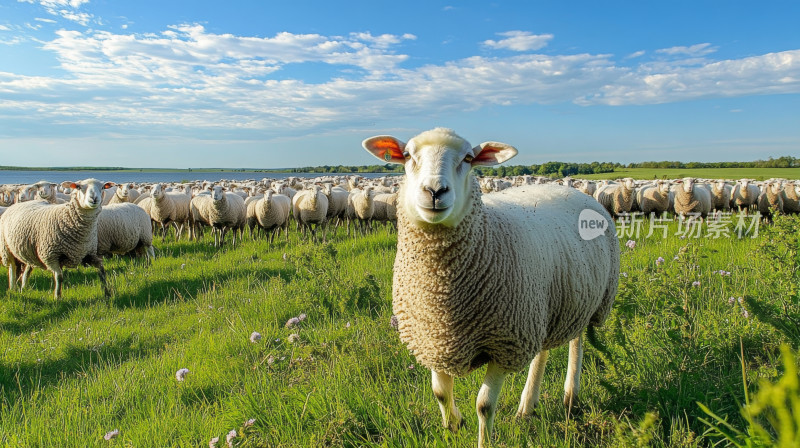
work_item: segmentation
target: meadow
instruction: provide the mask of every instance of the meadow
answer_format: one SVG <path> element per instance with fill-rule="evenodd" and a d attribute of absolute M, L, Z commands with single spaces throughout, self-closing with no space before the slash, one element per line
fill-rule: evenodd
<path fill-rule="evenodd" d="M 221 448 L 229 431 L 237 430 L 234 447 L 466 447 L 476 445 L 475 398 L 483 377 L 483 369 L 455 382 L 456 401 L 466 419 L 466 427 L 456 434 L 445 431 L 430 386 L 430 371 L 415 363 L 391 324 L 391 281 L 396 235 L 383 227 L 366 237 L 345 236 L 341 229 L 325 244 L 302 241 L 296 233 L 270 247 L 265 241 L 246 238 L 236 248 L 213 249 L 210 234 L 201 242 L 156 239 L 157 257 L 153 263 L 118 257 L 105 260 L 114 297 L 105 300 L 94 269 L 67 270 L 62 301 L 53 301 L 51 274 L 36 270 L 26 291 L 7 293 L 7 275 L 0 279 L 0 447 L 205 447 L 216 436 Z M 797 350 L 800 343 L 799 257 L 800 219 L 780 217 L 773 226 L 743 229 L 736 219 L 724 227 L 682 237 L 675 222 L 647 238 L 648 226 L 621 238 L 622 260 L 620 287 L 612 315 L 598 333 L 598 346 L 587 344 L 579 406 L 567 416 L 561 401 L 566 364 L 566 346 L 552 352 L 536 417 L 518 422 L 514 416 L 525 379 L 525 371 L 508 377 L 502 394 L 495 427 L 497 447 L 618 446 L 692 447 L 726 442 L 708 423 L 715 423 L 698 402 L 740 430 L 749 427 L 740 410 L 750 394 L 778 380 L 784 372 L 781 345 Z M 287 321 L 303 314 L 305 319 L 287 329 Z M 175 377 L 180 368 L 189 370 L 182 382 Z M 106 442 L 103 435 L 118 429 L 118 436 Z M 251 341 L 253 331 L 261 334 L 261 340 Z"/>

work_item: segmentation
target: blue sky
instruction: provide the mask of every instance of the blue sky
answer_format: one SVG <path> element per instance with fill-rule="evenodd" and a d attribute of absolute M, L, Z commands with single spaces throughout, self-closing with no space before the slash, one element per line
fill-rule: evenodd
<path fill-rule="evenodd" d="M 489 140 L 502 141 L 520 149 L 510 164 L 530 164 L 548 161 L 744 160 L 800 154 L 800 2 L 676 1 L 665 2 L 461 1 L 226 1 L 0 0 L 0 165 L 51 166 L 202 167 L 263 168 L 374 163 L 359 143 L 366 137 L 388 133 L 404 140 L 435 126 L 450 127 L 474 144 Z"/>

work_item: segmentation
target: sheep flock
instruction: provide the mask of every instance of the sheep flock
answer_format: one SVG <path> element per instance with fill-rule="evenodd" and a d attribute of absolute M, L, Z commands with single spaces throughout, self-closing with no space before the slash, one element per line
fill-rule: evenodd
<path fill-rule="evenodd" d="M 281 232 L 287 243 L 290 230 L 312 241 L 324 241 L 339 228 L 347 237 L 364 235 L 383 227 L 388 232 L 397 231 L 398 190 L 405 181 L 406 175 L 369 178 L 357 175 L 307 177 L 235 181 L 167 183 L 107 183 L 97 221 L 98 256 L 118 255 L 155 256 L 152 240 L 159 235 L 163 244 L 171 231 L 177 239 L 199 240 L 207 230 L 213 232 L 216 246 L 234 245 L 243 238 L 265 238 L 272 244 Z M 668 216 L 677 219 L 719 219 L 722 213 L 759 216 L 767 223 L 774 214 L 800 214 L 800 180 L 776 179 L 757 181 L 750 179 L 704 179 L 698 178 L 639 180 L 628 178 L 611 180 L 559 179 L 527 176 L 477 178 L 480 191 L 487 196 L 520 189 L 532 185 L 560 185 L 574 189 L 593 198 L 616 219 L 640 214 L 643 218 Z M 6 237 L 0 244 L 6 252 L 9 237 L 22 232 L 20 225 L 26 218 L 16 218 L 17 212 L 3 218 L 8 211 L 38 203 L 38 208 L 67 207 L 80 188 L 69 188 L 72 181 L 57 183 L 43 180 L 30 185 L 8 184 L 0 185 L 0 229 Z M 68 233 L 57 225 L 41 223 L 38 228 L 52 227 L 54 233 Z M 18 267 L 4 257 L 3 262 L 11 270 Z M 9 286 L 18 285 L 21 278 L 15 278 Z"/>

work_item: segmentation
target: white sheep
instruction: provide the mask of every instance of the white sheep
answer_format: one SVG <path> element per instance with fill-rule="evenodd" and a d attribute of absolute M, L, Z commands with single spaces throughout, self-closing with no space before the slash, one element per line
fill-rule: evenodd
<path fill-rule="evenodd" d="M 361 234 L 364 235 L 371 230 L 371 224 L 375 209 L 374 200 L 375 194 L 372 186 L 366 186 L 362 189 L 356 189 L 351 191 L 348 199 L 348 203 L 354 213 L 357 224 Z"/>
<path fill-rule="evenodd" d="M 647 215 L 654 213 L 660 215 L 669 210 L 670 188 L 670 181 L 666 180 L 657 180 L 648 185 L 637 189 L 637 200 L 640 211 Z"/>
<path fill-rule="evenodd" d="M 611 309 L 617 289 L 619 270 L 619 245 L 610 215 L 595 200 L 573 189 L 550 185 L 522 187 L 482 196 L 470 167 L 501 163 L 516 155 L 516 149 L 503 143 L 489 142 L 473 147 L 449 129 L 439 128 L 422 133 L 405 143 L 391 136 L 377 136 L 365 140 L 362 145 L 380 160 L 405 165 L 406 181 L 399 192 L 397 252 L 393 280 L 393 310 L 398 319 L 400 337 L 414 353 L 418 362 L 432 370 L 432 385 L 442 413 L 444 426 L 456 431 L 462 420 L 453 398 L 453 375 L 461 376 L 488 362 L 487 372 L 476 402 L 479 421 L 478 447 L 485 446 L 491 433 L 498 398 L 505 376 L 530 364 L 530 372 L 517 415 L 530 416 L 536 403 L 548 351 L 570 341 L 570 354 L 564 401 L 569 406 L 578 394 L 583 329 L 603 323 Z M 603 226 L 603 232 L 594 239 L 581 238 L 578 226 L 582 211 Z"/>
<path fill-rule="evenodd" d="M 112 203 L 103 207 L 97 219 L 97 235 L 98 239 L 97 254 L 101 256 L 116 254 L 120 255 L 133 254 L 137 256 L 145 256 L 152 261 L 155 257 L 154 250 L 152 244 L 153 236 L 150 216 L 140 207 L 131 203 Z"/>
<path fill-rule="evenodd" d="M 103 190 L 114 185 L 110 183 L 104 183 L 94 179 L 87 179 L 79 182 L 66 182 L 62 184 L 75 190 L 71 200 L 68 204 L 53 205 L 43 201 L 33 201 L 16 204 L 8 209 L 0 218 L 0 254 L 3 264 L 9 268 L 9 289 L 13 290 L 17 284 L 21 289 L 25 287 L 29 276 L 34 267 L 50 270 L 54 276 L 54 298 L 60 299 L 63 280 L 63 268 L 72 268 L 82 264 L 97 267 L 106 298 L 111 296 L 106 282 L 106 276 L 101 257 L 97 256 L 97 219 L 102 207 Z M 21 278 L 18 270 L 25 265 Z"/>
<path fill-rule="evenodd" d="M 712 206 L 712 210 L 717 211 L 726 212 L 730 211 L 731 205 L 731 197 L 733 188 L 725 180 L 716 180 L 711 184 Z"/>
<path fill-rule="evenodd" d="M 288 243 L 288 238 L 289 219 L 291 207 L 291 199 L 287 196 L 276 194 L 271 190 L 267 190 L 262 198 L 254 203 L 254 211 L 258 226 L 266 232 L 269 244 L 273 243 L 276 234 L 282 230 Z"/>
<path fill-rule="evenodd" d="M 674 194 L 674 212 L 683 219 L 688 215 L 698 215 L 702 218 L 706 218 L 708 214 L 712 211 L 712 201 L 710 189 L 703 185 L 696 183 L 695 178 L 687 177 L 680 180 L 675 180 L 676 183 L 681 184 L 677 189 L 673 190 Z"/>
<path fill-rule="evenodd" d="M 241 233 L 246 224 L 246 210 L 243 198 L 235 193 L 226 192 L 226 188 L 216 184 L 211 190 L 211 195 L 198 195 L 191 199 L 191 211 L 195 224 L 203 224 L 211 226 L 214 230 L 214 247 L 222 247 L 227 231 L 232 231 L 233 235 L 232 245 L 236 246 L 237 233 Z"/>
<path fill-rule="evenodd" d="M 759 196 L 757 203 L 758 210 L 767 220 L 771 220 L 774 214 L 783 214 L 784 210 L 784 204 L 782 191 L 780 182 L 765 182 L 764 186 L 764 190 Z"/>
<path fill-rule="evenodd" d="M 57 184 L 42 180 L 34 184 L 33 184 L 37 189 L 35 197 L 37 199 L 46 201 L 52 204 L 63 204 L 67 202 L 65 200 L 61 199 L 57 196 Z"/>
<path fill-rule="evenodd" d="M 796 182 L 788 182 L 783 184 L 783 194 L 784 212 L 788 214 L 795 214 L 800 213 L 800 183 Z"/>
<path fill-rule="evenodd" d="M 749 179 L 740 179 L 733 188 L 731 192 L 731 208 L 735 207 L 740 211 L 738 212 L 747 211 L 756 206 L 760 193 L 760 189 Z"/>
<path fill-rule="evenodd" d="M 127 203 L 133 203 L 139 198 L 140 194 L 137 190 L 133 188 L 133 183 L 126 183 L 124 184 L 118 184 L 117 189 L 113 196 L 110 200 L 108 204 Z"/>
<path fill-rule="evenodd" d="M 319 185 L 311 185 L 309 189 L 299 190 L 292 200 L 293 214 L 298 224 L 304 230 L 310 230 L 313 242 L 317 240 L 316 231 L 318 227 L 322 226 L 323 230 L 323 242 L 326 241 L 326 231 L 325 227 L 328 205 L 328 199 L 321 191 Z"/>
<path fill-rule="evenodd" d="M 631 212 L 633 206 L 635 182 L 632 178 L 624 178 L 620 184 L 610 184 L 603 186 L 597 188 L 594 197 L 612 216 L 619 216 Z"/>

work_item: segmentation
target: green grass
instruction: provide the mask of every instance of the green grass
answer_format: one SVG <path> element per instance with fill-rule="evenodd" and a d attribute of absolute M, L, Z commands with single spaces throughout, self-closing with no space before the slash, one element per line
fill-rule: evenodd
<path fill-rule="evenodd" d="M 677 169 L 635 168 L 620 168 L 611 173 L 580 175 L 572 176 L 577 178 L 594 179 L 615 179 L 629 177 L 636 179 L 652 179 L 656 178 L 677 179 L 687 177 L 692 177 L 718 179 L 739 179 L 746 178 L 760 180 L 775 178 L 800 179 L 800 168 L 711 168 Z"/>
<path fill-rule="evenodd" d="M 327 246 L 301 242 L 294 233 L 289 244 L 246 240 L 238 248 L 216 251 L 205 242 L 157 242 L 157 259 L 152 265 L 118 257 L 105 261 L 114 298 L 105 301 L 94 269 L 68 270 L 62 301 L 53 301 L 50 273 L 35 270 L 30 288 L 0 296 L 0 447 L 198 447 L 217 435 L 223 447 L 227 431 L 238 430 L 240 446 L 289 447 L 321 446 L 462 447 L 475 446 L 477 422 L 473 404 L 482 380 L 481 370 L 456 381 L 456 399 L 468 426 L 455 435 L 445 430 L 430 385 L 430 372 L 415 363 L 391 326 L 391 275 L 396 238 L 383 230 L 365 238 L 345 237 L 340 231 Z M 598 336 L 608 348 L 604 355 L 587 345 L 579 409 L 567 419 L 561 401 L 566 364 L 566 347 L 554 350 L 546 374 L 537 418 L 516 422 L 514 415 L 525 380 L 524 372 L 509 376 L 504 387 L 495 427 L 498 447 L 537 446 L 707 446 L 716 440 L 699 419 L 705 416 L 697 401 L 743 427 L 738 410 L 744 399 L 739 351 L 743 343 L 748 387 L 753 391 L 760 379 L 774 380 L 781 372 L 780 344 L 800 342 L 797 261 L 798 218 L 793 218 L 753 239 L 677 238 L 673 224 L 668 239 L 637 237 L 635 249 L 622 246 L 622 277 L 614 311 Z M 309 317 L 296 329 L 284 328 L 287 320 L 304 312 Z M 121 432 L 118 438 L 106 443 L 102 435 L 116 428 Z M 182 367 L 191 371 L 182 383 L 174 375 Z M 257 344 L 247 339 L 254 330 L 264 335 Z M 286 340 L 293 332 L 300 336 L 295 344 Z M 5 292 L 8 280 L 2 275 L 0 289 Z M 257 419 L 252 427 L 241 427 L 250 418 Z"/>

